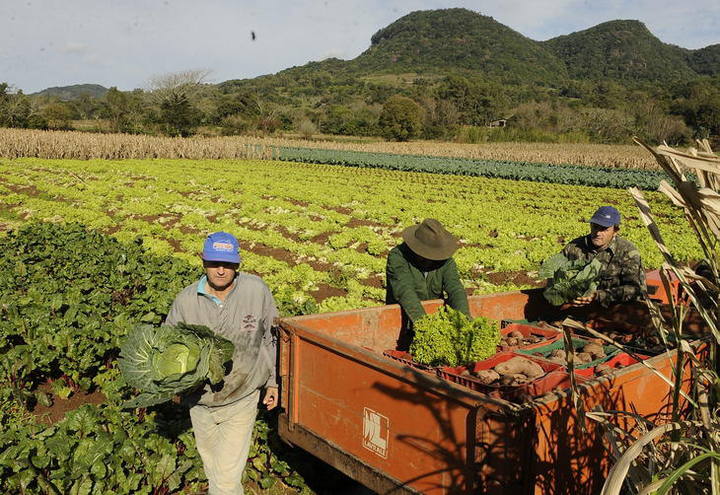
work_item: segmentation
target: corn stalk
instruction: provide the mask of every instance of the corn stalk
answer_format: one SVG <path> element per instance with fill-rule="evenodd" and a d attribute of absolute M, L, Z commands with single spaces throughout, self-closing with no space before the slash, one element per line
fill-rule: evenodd
<path fill-rule="evenodd" d="M 656 425 L 646 433 L 638 436 L 612 434 L 615 445 L 625 442 L 625 449 L 611 470 L 600 495 L 618 495 L 624 487 L 637 494 L 696 493 L 720 495 L 720 422 L 717 418 L 718 396 L 718 346 L 720 342 L 720 308 L 718 304 L 720 266 L 720 158 L 712 152 L 707 141 L 698 142 L 699 148 L 683 152 L 665 145 L 652 148 L 637 140 L 635 141 L 650 152 L 668 177 L 659 188 L 673 204 L 682 209 L 702 249 L 704 257 L 694 269 L 677 262 L 659 230 L 650 206 L 641 192 L 635 188 L 629 189 L 643 220 L 665 261 L 660 273 L 665 290 L 670 294 L 670 277 L 674 276 L 682 286 L 683 300 L 670 304 L 670 314 L 665 316 L 654 302 L 648 302 L 654 326 L 666 344 L 671 337 L 677 345 L 677 358 L 672 377 L 663 377 L 672 386 L 672 419 L 669 423 Z M 697 311 L 708 331 L 709 358 L 699 360 L 687 339 L 689 335 L 685 330 L 686 318 L 690 311 Z M 607 413 L 588 413 L 588 417 L 602 423 L 607 429 L 612 428 Z M 691 383 L 689 395 L 683 391 L 682 385 L 689 378 Z M 693 371 L 688 378 L 686 369 Z"/>

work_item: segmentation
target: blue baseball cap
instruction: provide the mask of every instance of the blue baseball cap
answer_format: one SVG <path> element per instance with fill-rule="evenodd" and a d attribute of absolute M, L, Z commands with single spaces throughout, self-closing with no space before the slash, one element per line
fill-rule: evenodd
<path fill-rule="evenodd" d="M 609 227 L 614 226 L 620 224 L 621 216 L 618 210 L 611 206 L 601 206 L 593 215 L 589 222 L 605 227 Z"/>
<path fill-rule="evenodd" d="M 240 263 L 241 259 L 239 252 L 239 244 L 237 239 L 231 234 L 224 232 L 217 232 L 210 234 L 205 240 L 202 255 L 202 259 L 206 261 L 216 261 L 234 263 Z"/>

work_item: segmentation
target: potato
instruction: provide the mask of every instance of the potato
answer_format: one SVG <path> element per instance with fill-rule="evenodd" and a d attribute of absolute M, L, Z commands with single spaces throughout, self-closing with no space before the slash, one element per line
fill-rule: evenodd
<path fill-rule="evenodd" d="M 594 343 L 590 343 L 583 347 L 583 353 L 587 353 L 591 355 L 594 359 L 598 359 L 606 356 L 602 346 L 598 344 Z"/>
<path fill-rule="evenodd" d="M 513 330 L 515 331 L 511 331 L 508 335 L 508 337 L 512 337 L 521 339 L 521 341 L 524 337 L 524 336 L 521 331 Z"/>
<path fill-rule="evenodd" d="M 510 346 L 518 346 L 522 344 L 522 338 L 511 337 L 507 339 L 507 345 Z"/>
<path fill-rule="evenodd" d="M 520 373 L 519 373 L 517 374 L 512 375 L 513 380 L 512 385 L 519 385 L 523 384 L 528 383 L 532 380 L 530 378 L 524 374 Z"/>
<path fill-rule="evenodd" d="M 507 375 L 505 376 L 501 376 L 499 382 L 497 383 L 501 386 L 508 386 L 513 385 L 514 381 L 513 376 L 511 375 Z"/>
<path fill-rule="evenodd" d="M 500 379 L 500 375 L 495 371 L 491 369 L 487 370 L 480 370 L 475 373 L 475 375 L 481 383 L 487 385 L 491 384 Z"/>
<path fill-rule="evenodd" d="M 575 355 L 575 359 L 577 363 L 582 364 L 591 362 L 593 359 L 592 355 L 586 352 L 580 352 Z"/>
<path fill-rule="evenodd" d="M 522 357 L 513 357 L 507 361 L 500 363 L 494 367 L 495 371 L 504 376 L 509 375 L 513 375 L 521 373 L 531 379 L 543 375 L 545 372 L 539 364 Z"/>
<path fill-rule="evenodd" d="M 551 352 L 549 357 L 556 358 L 566 359 L 566 351 L 563 349 L 556 349 Z"/>
<path fill-rule="evenodd" d="M 609 366 L 604 364 L 601 364 L 595 367 L 595 374 L 599 376 L 604 376 L 612 373 L 613 369 Z"/>

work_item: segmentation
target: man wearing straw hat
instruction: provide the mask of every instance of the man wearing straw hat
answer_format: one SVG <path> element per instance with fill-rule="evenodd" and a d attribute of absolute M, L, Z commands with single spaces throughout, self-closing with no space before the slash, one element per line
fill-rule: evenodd
<path fill-rule="evenodd" d="M 470 316 L 466 292 L 460 280 L 456 264 L 452 256 L 458 247 L 456 238 L 446 230 L 438 220 L 427 218 L 422 223 L 406 228 L 402 234 L 404 242 L 391 250 L 388 256 L 386 268 L 387 283 L 386 304 L 399 303 L 403 311 L 403 316 L 414 322 L 426 314 L 420 301 L 443 298 L 449 306 Z M 398 347 L 401 349 L 409 344 L 409 335 L 402 335 Z"/>

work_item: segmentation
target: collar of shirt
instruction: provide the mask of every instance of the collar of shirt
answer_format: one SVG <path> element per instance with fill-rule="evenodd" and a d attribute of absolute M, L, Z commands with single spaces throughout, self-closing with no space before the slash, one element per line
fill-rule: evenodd
<path fill-rule="evenodd" d="M 206 288 L 207 280 L 207 276 L 203 275 L 198 283 L 197 289 L 197 293 L 210 299 L 214 302 L 219 306 L 223 305 L 223 301 L 216 296 L 208 292 Z M 228 294 L 232 293 L 235 289 L 236 284 L 234 279 L 233 286 Z"/>
<path fill-rule="evenodd" d="M 598 253 L 598 254 L 604 251 L 608 251 L 612 255 L 614 256 L 614 252 L 616 248 L 617 242 L 617 235 L 614 236 L 610 243 L 606 248 L 602 249 L 597 248 L 593 245 L 589 234 L 585 236 L 585 241 L 586 247 L 589 252 Z"/>

